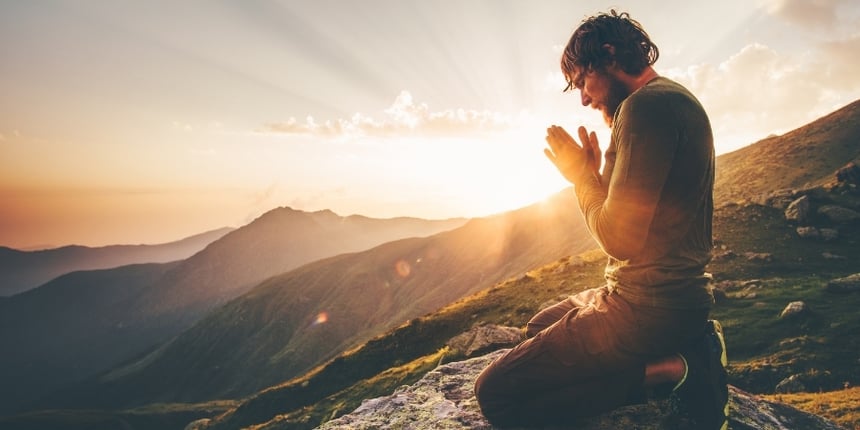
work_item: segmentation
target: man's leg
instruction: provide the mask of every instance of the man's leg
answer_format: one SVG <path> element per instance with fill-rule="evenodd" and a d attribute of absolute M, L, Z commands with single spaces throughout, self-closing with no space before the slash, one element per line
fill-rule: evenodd
<path fill-rule="evenodd" d="M 543 322 L 554 319 L 552 315 L 567 306 L 571 309 L 556 321 L 519 345 L 485 369 L 476 382 L 476 394 L 482 410 L 491 423 L 498 426 L 531 426 L 564 423 L 578 417 L 597 414 L 628 403 L 630 393 L 641 389 L 644 377 L 644 359 L 618 352 L 615 334 L 627 332 L 627 325 L 635 324 L 636 320 L 628 305 L 616 295 L 610 296 L 607 289 L 598 289 L 574 297 L 539 314 L 530 326 L 537 327 Z"/>

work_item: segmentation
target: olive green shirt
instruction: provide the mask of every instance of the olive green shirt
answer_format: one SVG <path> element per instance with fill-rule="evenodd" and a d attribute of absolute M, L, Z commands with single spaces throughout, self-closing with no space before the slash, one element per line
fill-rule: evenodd
<path fill-rule="evenodd" d="M 704 272 L 711 255 L 714 169 L 714 154 L 712 130 L 707 115 L 698 100 L 683 86 L 666 78 L 657 77 L 633 93 L 620 105 L 614 115 L 610 145 L 605 153 L 605 163 L 601 180 L 585 174 L 575 187 L 579 204 L 591 233 L 609 257 L 605 272 L 608 285 L 632 303 L 665 308 L 708 308 L 713 302 L 710 286 L 710 275 Z"/>

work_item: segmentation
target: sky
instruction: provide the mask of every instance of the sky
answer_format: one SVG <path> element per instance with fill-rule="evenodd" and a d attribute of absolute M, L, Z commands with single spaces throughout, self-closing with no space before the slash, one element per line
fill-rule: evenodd
<path fill-rule="evenodd" d="M 167 242 L 224 226 L 239 227 L 277 206 L 386 218 L 408 216 L 432 219 L 486 216 L 537 202 L 568 186 L 543 154 L 547 126 L 554 124 L 573 129 L 581 124 L 596 131 L 605 150 L 609 134 L 598 113 L 581 106 L 578 93 L 561 93 L 566 84 L 559 70 L 559 57 L 573 30 L 587 16 L 616 7 L 640 22 L 660 49 L 656 71 L 689 87 L 710 114 L 718 154 L 730 152 L 773 134 L 783 134 L 860 98 L 860 3 L 853 0 L 811 0 L 633 1 L 623 4 L 586 0 L 376 0 L 348 1 L 98 0 L 86 1 L 0 0 L 0 246 L 35 249 L 73 244 L 92 246 Z"/>

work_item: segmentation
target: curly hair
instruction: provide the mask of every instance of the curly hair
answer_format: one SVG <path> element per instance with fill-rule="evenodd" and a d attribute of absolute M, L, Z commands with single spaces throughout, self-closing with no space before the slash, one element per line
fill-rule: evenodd
<path fill-rule="evenodd" d="M 614 62 L 625 72 L 632 75 L 640 74 L 646 67 L 655 63 L 659 56 L 659 50 L 639 23 L 631 18 L 627 12 L 618 13 L 613 9 L 608 13 L 601 13 L 585 19 L 573 33 L 561 57 L 561 69 L 568 82 L 567 91 L 576 85 L 571 79 L 576 67 L 588 70 L 603 70 Z M 604 47 L 608 44 L 614 47 L 614 54 Z"/>

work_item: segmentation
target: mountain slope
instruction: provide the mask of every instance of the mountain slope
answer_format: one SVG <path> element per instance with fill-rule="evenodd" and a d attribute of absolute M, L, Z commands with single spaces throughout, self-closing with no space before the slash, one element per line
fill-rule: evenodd
<path fill-rule="evenodd" d="M 819 185 L 832 180 L 834 172 L 851 161 L 860 161 L 860 99 L 836 111 L 806 125 L 782 135 L 770 137 L 717 158 L 715 185 L 715 203 L 719 204 L 750 198 L 777 190 Z"/>
<path fill-rule="evenodd" d="M 156 330 L 150 330 L 127 320 L 127 313 L 130 303 L 178 263 L 130 265 L 112 269 L 76 272 L 61 276 L 39 287 L 17 295 L 0 302 L 0 351 L 0 378 L 4 386 L 16 388 L 0 390 L 0 411 L 14 410 L 19 404 L 64 384 L 79 380 L 137 354 L 159 342 L 163 335 Z"/>
<path fill-rule="evenodd" d="M 360 253 L 341 255 L 313 263 L 271 279 L 214 312 L 166 346 L 137 362 L 101 377 L 97 386 L 82 387 L 74 399 L 110 406 L 130 405 L 156 401 L 191 401 L 242 396 L 304 372 L 377 334 L 506 278 L 541 264 L 595 246 L 586 233 L 570 189 L 551 200 L 499 216 L 473 220 L 460 228 L 428 237 L 394 241 Z M 96 393 L 99 398 L 85 399 L 88 393 Z"/>
<path fill-rule="evenodd" d="M 0 411 L 11 411 L 61 386 L 106 370 L 149 350 L 154 346 L 171 338 L 194 323 L 208 310 L 242 293 L 262 280 L 318 258 L 367 248 L 389 240 L 434 233 L 462 225 L 466 220 L 431 221 L 411 218 L 375 219 L 358 216 L 342 217 L 328 211 L 311 213 L 279 207 L 247 225 L 229 233 L 186 260 L 160 266 L 152 266 L 152 271 L 124 267 L 96 272 L 79 272 L 63 276 L 45 285 L 1 301 L 3 328 L 0 332 L 0 345 L 6 345 L 17 353 L 0 355 L 0 380 L 25 388 L 0 391 Z"/>
<path fill-rule="evenodd" d="M 68 246 L 60 248 L 36 251 L 20 251 L 0 246 L 0 296 L 10 296 L 39 286 L 61 275 L 75 271 L 105 269 L 133 264 L 150 263 L 163 263 L 185 259 L 201 250 L 211 243 L 233 230 L 232 228 L 222 228 L 189 237 L 178 241 L 157 245 L 116 245 L 101 247 Z"/>
<path fill-rule="evenodd" d="M 759 166 L 769 164 L 770 152 L 794 148 L 792 141 L 771 140 L 717 158 L 719 180 L 716 191 L 724 203 L 715 211 L 714 232 L 719 257 L 708 266 L 719 285 L 740 286 L 746 290 L 730 291 L 718 303 L 712 314 L 722 321 L 727 332 L 732 383 L 757 393 L 770 393 L 781 380 L 796 374 L 812 392 L 860 384 L 856 370 L 858 342 L 860 294 L 834 295 L 824 289 L 829 279 L 846 276 L 859 270 L 853 262 L 860 260 L 860 226 L 856 223 L 825 226 L 839 230 L 839 239 L 827 241 L 799 238 L 795 224 L 786 220 L 781 209 L 750 204 L 724 204 L 792 185 L 798 176 L 827 182 L 836 169 L 857 158 L 858 140 L 851 127 L 860 119 L 860 105 L 854 104 L 785 135 L 793 138 L 810 134 L 817 136 L 805 142 L 810 153 L 828 153 L 825 164 L 803 158 L 787 158 L 792 164 L 783 169 L 762 169 L 763 179 L 745 188 Z M 219 430 L 255 425 L 268 429 L 309 429 L 357 407 L 364 399 L 388 394 L 399 385 L 411 383 L 441 361 L 463 358 L 459 352 L 443 349 L 447 340 L 477 324 L 488 323 L 521 326 L 548 301 L 601 283 L 604 260 L 590 253 L 585 259 L 563 260 L 501 283 L 392 330 L 302 376 L 254 394 L 233 411 L 214 420 L 209 428 Z M 860 211 L 858 199 L 821 188 L 812 191 L 818 204 L 844 204 Z M 812 310 L 793 322 L 779 318 L 780 312 L 790 301 L 804 300 Z"/>

